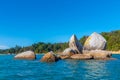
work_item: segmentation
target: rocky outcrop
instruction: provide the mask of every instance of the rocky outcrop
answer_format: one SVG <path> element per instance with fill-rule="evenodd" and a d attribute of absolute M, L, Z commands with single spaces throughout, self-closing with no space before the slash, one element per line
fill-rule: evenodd
<path fill-rule="evenodd" d="M 106 47 L 106 42 L 105 38 L 101 35 L 95 32 L 93 33 L 89 36 L 85 42 L 84 47 L 85 50 L 104 50 Z"/>
<path fill-rule="evenodd" d="M 71 56 L 71 59 L 84 60 L 88 60 L 94 58 L 89 54 L 75 54 Z"/>
<path fill-rule="evenodd" d="M 52 51 L 47 53 L 42 57 L 43 58 L 39 61 L 44 62 L 55 62 L 59 60 L 59 59 Z"/>
<path fill-rule="evenodd" d="M 25 51 L 27 52 L 23 52 L 18 54 L 13 58 L 18 59 L 25 59 L 32 60 L 36 59 L 36 56 L 34 52 L 32 51 Z"/>
<path fill-rule="evenodd" d="M 103 36 L 95 32 L 89 36 L 85 42 L 84 47 L 84 51 L 83 52 L 84 54 L 88 54 L 92 56 L 94 60 L 95 59 L 102 59 L 103 60 L 108 59 L 112 56 L 111 53 L 111 52 L 103 50 L 106 48 L 106 44 L 107 42 Z"/>
<path fill-rule="evenodd" d="M 82 47 L 81 43 L 80 43 L 75 35 L 71 35 L 73 36 L 70 38 L 69 44 L 69 48 L 65 49 L 61 55 L 60 54 L 61 59 L 69 59 L 72 55 L 77 54 L 82 54 L 83 47 Z"/>
<path fill-rule="evenodd" d="M 71 35 L 73 36 L 70 38 L 69 44 L 69 48 L 73 49 L 76 53 L 82 53 L 83 48 L 81 44 L 78 40 L 76 36 L 75 35 Z"/>
<path fill-rule="evenodd" d="M 87 51 L 89 50 L 85 50 L 84 49 L 83 54 L 75 54 L 71 56 L 71 59 L 87 60 L 94 59 L 101 60 L 106 60 L 111 59 L 112 54 L 110 53 L 112 52 L 101 50 L 95 50 Z"/>
<path fill-rule="evenodd" d="M 50 53 L 45 54 L 41 60 L 43 62 L 54 62 L 59 60 L 60 59 L 72 59 L 83 60 L 98 59 L 103 60 L 107 60 L 111 59 L 111 52 L 105 51 L 104 50 L 106 46 L 106 40 L 99 34 L 94 32 L 86 41 L 84 45 L 84 51 L 82 46 L 81 44 L 78 40 L 76 36 L 74 35 L 73 34 L 71 38 L 70 39 L 69 44 L 69 48 L 66 49 L 61 53 L 59 55 L 60 58 L 59 58 L 52 52 L 48 52 Z"/>
<path fill-rule="evenodd" d="M 83 50 L 83 48 L 81 44 L 79 42 L 75 35 L 71 35 L 73 36 L 70 38 L 69 44 L 69 48 L 65 49 L 62 54 L 61 56 L 60 54 L 61 59 L 77 59 L 81 60 L 96 59 L 107 59 L 111 57 L 111 53 L 107 51 L 102 50 L 105 49 L 106 45 L 106 40 L 99 34 L 94 32 L 89 38 L 88 36 L 88 39 L 86 41 L 84 46 L 85 50 Z M 83 54 L 78 54 L 81 53 Z"/>
<path fill-rule="evenodd" d="M 75 54 L 75 51 L 73 49 L 69 48 L 68 48 L 64 50 L 62 54 L 60 54 L 61 59 L 67 59 L 71 57 L 71 56 Z"/>
<path fill-rule="evenodd" d="M 98 50 L 93 50 L 88 53 L 92 56 L 93 56 L 93 59 L 106 59 L 111 58 L 112 54 L 112 53 L 108 51 Z"/>

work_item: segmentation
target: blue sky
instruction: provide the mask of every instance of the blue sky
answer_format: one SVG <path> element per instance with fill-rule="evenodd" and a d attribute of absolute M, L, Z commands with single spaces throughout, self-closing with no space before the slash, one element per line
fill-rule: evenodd
<path fill-rule="evenodd" d="M 103 32 L 107 32 L 120 29 L 120 0 L 0 0 L 0 48 L 3 48 L 14 47 L 15 45 L 26 46 L 30 45 L 37 42 L 52 42 L 50 43 L 59 42 L 67 42 L 72 34 L 76 34 L 78 38 L 80 38 L 84 35 L 89 35 L 93 32 L 99 32 L 97 33 Z"/>

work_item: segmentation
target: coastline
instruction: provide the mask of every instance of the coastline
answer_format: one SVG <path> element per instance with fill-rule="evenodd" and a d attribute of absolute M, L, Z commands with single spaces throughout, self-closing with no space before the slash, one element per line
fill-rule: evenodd
<path fill-rule="evenodd" d="M 120 50 L 118 51 L 109 51 L 113 54 L 120 54 Z"/>

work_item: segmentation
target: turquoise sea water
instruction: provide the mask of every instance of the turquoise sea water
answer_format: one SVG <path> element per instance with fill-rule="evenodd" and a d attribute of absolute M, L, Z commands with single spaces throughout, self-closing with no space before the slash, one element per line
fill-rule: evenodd
<path fill-rule="evenodd" d="M 110 60 L 106 61 L 102 60 L 61 60 L 57 62 L 51 63 L 45 63 L 39 62 L 39 59 L 44 55 L 37 55 L 37 59 L 32 61 L 28 60 L 15 60 L 13 59 L 14 55 L 0 55 L 0 80 L 120 80 L 120 55 L 113 55 L 114 58 L 117 58 L 117 60 Z"/>

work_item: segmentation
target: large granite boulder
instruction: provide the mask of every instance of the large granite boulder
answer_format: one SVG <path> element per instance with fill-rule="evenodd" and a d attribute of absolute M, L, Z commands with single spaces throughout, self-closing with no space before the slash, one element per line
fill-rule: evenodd
<path fill-rule="evenodd" d="M 89 36 L 85 42 L 84 47 L 85 50 L 104 50 L 106 47 L 106 42 L 105 38 L 101 35 L 95 32 L 93 33 Z"/>
<path fill-rule="evenodd" d="M 76 36 L 75 35 L 71 35 L 73 36 L 70 38 L 69 44 L 69 48 L 73 49 L 73 50 L 77 52 L 75 53 L 82 53 L 83 48 L 81 44 L 78 40 Z"/>
<path fill-rule="evenodd" d="M 42 57 L 43 58 L 39 61 L 44 62 L 55 62 L 59 60 L 59 59 L 52 51 L 47 53 Z"/>
<path fill-rule="evenodd" d="M 75 54 L 71 56 L 71 59 L 84 60 L 89 60 L 93 58 L 90 54 Z"/>
<path fill-rule="evenodd" d="M 36 56 L 34 52 L 32 51 L 25 51 L 27 52 L 23 52 L 18 54 L 13 58 L 18 59 L 27 59 L 32 60 L 36 59 Z"/>
<path fill-rule="evenodd" d="M 75 51 L 73 49 L 69 48 L 68 48 L 64 50 L 62 54 L 60 54 L 61 59 L 67 59 L 71 57 L 71 56 L 75 54 Z"/>

